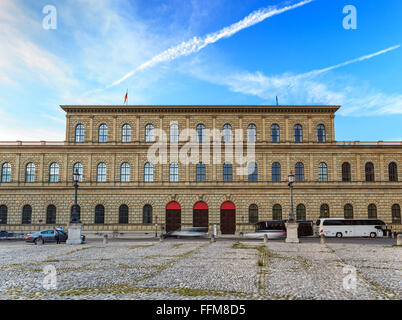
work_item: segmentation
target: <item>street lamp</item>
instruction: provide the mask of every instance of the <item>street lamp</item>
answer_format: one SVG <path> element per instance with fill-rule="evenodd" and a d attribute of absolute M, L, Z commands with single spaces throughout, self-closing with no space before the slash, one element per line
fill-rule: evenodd
<path fill-rule="evenodd" d="M 158 221 L 158 217 L 156 214 L 155 219 L 155 238 L 157 238 L 157 233 Z"/>
<path fill-rule="evenodd" d="M 68 233 L 67 244 L 81 244 L 82 242 L 81 231 L 82 233 L 82 224 L 80 220 L 80 216 L 78 211 L 77 196 L 78 187 L 78 183 L 80 179 L 80 173 L 78 168 L 77 167 L 73 173 L 74 186 L 75 192 L 75 199 L 74 204 L 72 210 L 70 222 L 68 226 Z"/>
<path fill-rule="evenodd" d="M 71 216 L 71 220 L 70 223 L 81 223 L 80 218 L 78 211 L 77 196 L 78 188 L 78 184 L 80 177 L 79 169 L 77 167 L 75 171 L 73 174 L 74 185 L 75 193 L 75 199 Z"/>
<path fill-rule="evenodd" d="M 290 189 L 290 208 L 289 221 L 290 223 L 294 223 L 295 221 L 294 211 L 293 202 L 293 191 L 292 193 L 293 188 L 293 184 L 295 180 L 295 176 L 294 175 L 291 171 L 288 177 L 289 178 L 289 182 L 288 185 Z"/>
<path fill-rule="evenodd" d="M 293 205 L 293 184 L 295 181 L 295 177 L 291 171 L 289 177 L 288 175 L 289 181 L 288 185 L 290 189 L 290 208 L 289 219 L 287 223 L 286 224 L 286 242 L 289 243 L 299 243 L 298 234 L 298 224 L 295 219 Z"/>

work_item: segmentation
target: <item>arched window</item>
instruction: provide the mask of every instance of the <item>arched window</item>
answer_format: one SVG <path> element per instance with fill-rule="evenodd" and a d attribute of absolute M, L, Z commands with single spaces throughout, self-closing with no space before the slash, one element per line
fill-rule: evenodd
<path fill-rule="evenodd" d="M 60 182 L 59 181 L 59 165 L 56 163 L 52 163 L 50 166 L 49 178 L 49 182 L 52 183 Z"/>
<path fill-rule="evenodd" d="M 179 142 L 179 127 L 177 123 L 172 123 L 170 126 L 170 142 Z"/>
<path fill-rule="evenodd" d="M 169 169 L 169 181 L 172 182 L 177 182 L 179 181 L 178 168 L 178 164 L 176 163 L 171 163 Z"/>
<path fill-rule="evenodd" d="M 375 204 L 370 204 L 368 207 L 368 216 L 369 220 L 371 218 L 377 218 L 377 209 Z"/>
<path fill-rule="evenodd" d="M 122 142 L 124 143 L 131 142 L 131 126 L 128 124 L 124 124 L 122 127 Z"/>
<path fill-rule="evenodd" d="M 83 180 L 83 168 L 82 164 L 78 162 L 79 163 L 75 163 L 73 167 L 73 175 L 78 169 L 79 177 L 79 182 L 82 182 Z"/>
<path fill-rule="evenodd" d="M 123 204 L 119 208 L 119 224 L 128 224 L 129 220 L 129 210 L 128 206 Z"/>
<path fill-rule="evenodd" d="M 272 209 L 272 214 L 273 220 L 282 220 L 282 209 L 281 205 L 277 204 L 275 204 Z"/>
<path fill-rule="evenodd" d="M 388 166 L 389 176 L 389 181 L 395 182 L 399 180 L 398 179 L 397 164 L 394 162 L 390 162 Z"/>
<path fill-rule="evenodd" d="M 392 207 L 392 223 L 395 224 L 401 224 L 401 210 L 399 204 L 394 204 Z"/>
<path fill-rule="evenodd" d="M 205 125 L 203 124 L 198 124 L 196 128 L 197 136 L 197 141 L 200 142 L 205 142 Z"/>
<path fill-rule="evenodd" d="M 81 209 L 79 205 L 77 205 L 77 211 L 78 215 L 77 216 L 79 222 L 81 218 L 80 212 L 81 214 Z M 73 210 L 74 210 L 74 206 L 75 205 L 71 206 L 70 213 L 70 221 L 72 220 Z"/>
<path fill-rule="evenodd" d="M 32 222 L 32 207 L 29 205 L 25 205 L 22 210 L 22 224 L 31 224 Z"/>
<path fill-rule="evenodd" d="M 320 208 L 320 218 L 328 218 L 330 217 L 330 213 L 328 204 L 322 204 Z"/>
<path fill-rule="evenodd" d="M 365 165 L 365 172 L 366 182 L 373 182 L 375 179 L 374 170 L 374 166 L 372 162 L 367 162 Z"/>
<path fill-rule="evenodd" d="M 4 163 L 2 167 L 1 178 L 1 182 L 3 183 L 7 183 L 11 182 L 11 164 L 9 163 Z"/>
<path fill-rule="evenodd" d="M 250 224 L 254 224 L 258 222 L 258 206 L 255 204 L 251 204 L 249 207 L 249 222 Z"/>
<path fill-rule="evenodd" d="M 154 126 L 151 124 L 147 124 L 145 128 L 145 142 L 153 142 L 155 141 L 154 130 Z"/>
<path fill-rule="evenodd" d="M 303 204 L 299 204 L 296 208 L 296 220 L 306 220 L 306 209 L 304 205 Z"/>
<path fill-rule="evenodd" d="M 255 124 L 249 124 L 249 125 L 247 129 L 247 142 L 254 143 L 256 142 L 256 137 L 257 131 L 256 133 L 256 128 Z"/>
<path fill-rule="evenodd" d="M 102 124 L 99 126 L 98 133 L 98 142 L 102 143 L 104 142 L 108 142 L 108 128 L 106 124 Z"/>
<path fill-rule="evenodd" d="M 95 208 L 95 216 L 94 223 L 97 224 L 104 224 L 105 213 L 105 209 L 103 205 L 97 205 Z"/>
<path fill-rule="evenodd" d="M 82 124 L 78 124 L 75 128 L 75 142 L 84 142 L 84 125 Z"/>
<path fill-rule="evenodd" d="M 281 167 L 280 163 L 276 162 L 272 164 L 272 182 L 280 182 L 281 180 Z"/>
<path fill-rule="evenodd" d="M 46 224 L 56 224 L 56 207 L 54 205 L 50 205 L 47 207 L 46 216 Z"/>
<path fill-rule="evenodd" d="M 206 180 L 206 168 L 204 163 L 201 162 L 196 165 L 196 181 L 199 182 L 205 182 Z"/>
<path fill-rule="evenodd" d="M 350 182 L 351 180 L 351 168 L 349 163 L 348 162 L 344 162 L 342 165 L 342 181 L 345 182 Z"/>
<path fill-rule="evenodd" d="M 350 204 L 346 204 L 344 207 L 344 218 L 347 219 L 353 219 L 354 216 L 353 211 L 353 206 Z"/>
<path fill-rule="evenodd" d="M 151 205 L 148 204 L 143 207 L 143 224 L 152 224 L 152 210 L 153 210 Z"/>
<path fill-rule="evenodd" d="M 301 143 L 303 140 L 302 126 L 300 124 L 296 124 L 294 127 L 294 142 Z"/>
<path fill-rule="evenodd" d="M 258 168 L 256 163 L 249 163 L 248 168 L 248 182 L 257 182 L 258 180 Z"/>
<path fill-rule="evenodd" d="M 328 181 L 327 167 L 326 163 L 322 162 L 321 162 L 318 167 L 318 179 L 320 182 L 324 182 Z"/>
<path fill-rule="evenodd" d="M 232 164 L 228 163 L 225 163 L 223 166 L 223 181 L 226 182 L 231 182 L 232 180 Z"/>
<path fill-rule="evenodd" d="M 304 180 L 304 166 L 302 162 L 297 162 L 295 166 L 295 181 L 298 182 L 303 182 Z"/>
<path fill-rule="evenodd" d="M 271 142 L 276 143 L 280 142 L 280 130 L 279 125 L 275 124 L 272 124 L 271 127 Z"/>
<path fill-rule="evenodd" d="M 7 223 L 7 219 L 8 209 L 6 205 L 1 205 L 0 208 L 0 225 L 6 225 Z"/>
<path fill-rule="evenodd" d="M 104 163 L 99 163 L 97 167 L 97 182 L 106 182 L 106 164 Z"/>
<path fill-rule="evenodd" d="M 120 181 L 123 182 L 130 182 L 130 165 L 127 163 L 122 163 L 120 167 Z"/>
<path fill-rule="evenodd" d="M 223 139 L 223 142 L 232 142 L 232 126 L 229 124 L 225 124 L 223 127 L 222 135 Z"/>
<path fill-rule="evenodd" d="M 323 124 L 319 124 L 317 127 L 317 142 L 326 142 L 326 138 L 325 127 Z"/>
<path fill-rule="evenodd" d="M 26 167 L 25 178 L 25 182 L 35 182 L 35 164 L 33 163 L 28 163 Z"/>
<path fill-rule="evenodd" d="M 154 174 L 154 169 L 152 164 L 147 162 L 144 167 L 144 182 L 153 182 Z"/>

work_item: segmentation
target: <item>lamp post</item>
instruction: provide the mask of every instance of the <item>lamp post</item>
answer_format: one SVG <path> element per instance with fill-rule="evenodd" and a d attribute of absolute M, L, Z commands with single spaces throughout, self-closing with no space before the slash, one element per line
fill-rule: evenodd
<path fill-rule="evenodd" d="M 82 224 L 80 220 L 80 216 L 79 216 L 77 200 L 78 184 L 80 178 L 80 174 L 78 169 L 77 167 L 73 174 L 74 187 L 75 191 L 75 199 L 74 204 L 72 210 L 70 222 L 68 226 L 68 233 L 67 244 L 81 244 L 82 242 L 81 232 L 82 230 Z"/>
<path fill-rule="evenodd" d="M 291 171 L 288 177 L 289 178 L 289 182 L 288 185 L 290 189 L 290 208 L 289 221 L 290 223 L 294 223 L 295 221 L 294 211 L 293 202 L 293 184 L 295 180 L 295 176 L 294 175 Z"/>
<path fill-rule="evenodd" d="M 73 209 L 72 211 L 70 223 L 81 223 L 78 211 L 77 195 L 78 191 L 78 183 L 80 178 L 80 174 L 78 169 L 77 167 L 73 175 L 74 184 L 75 194 L 75 199 Z"/>
<path fill-rule="evenodd" d="M 298 234 L 298 224 L 295 219 L 293 205 L 293 184 L 295 181 L 295 177 L 291 170 L 289 177 L 288 175 L 289 181 L 288 185 L 290 189 L 290 208 L 289 219 L 287 223 L 286 224 L 286 242 L 289 243 L 299 243 Z"/>
<path fill-rule="evenodd" d="M 158 217 L 156 214 L 155 219 L 155 238 L 157 238 L 157 233 L 158 221 Z"/>

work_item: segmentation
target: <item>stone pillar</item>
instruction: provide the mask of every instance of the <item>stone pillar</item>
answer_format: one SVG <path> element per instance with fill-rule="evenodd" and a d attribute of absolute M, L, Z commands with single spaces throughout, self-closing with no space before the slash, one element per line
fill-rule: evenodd
<path fill-rule="evenodd" d="M 264 234 L 264 243 L 266 244 L 268 242 L 268 238 L 267 234 Z"/>
<path fill-rule="evenodd" d="M 287 232 L 286 243 L 299 243 L 298 234 L 298 223 L 295 222 L 291 223 L 287 222 L 286 225 Z"/>
<path fill-rule="evenodd" d="M 325 238 L 324 234 L 321 234 L 320 237 L 320 244 L 325 244 Z"/>
<path fill-rule="evenodd" d="M 397 236 L 397 246 L 402 246 L 402 234 L 400 233 L 398 233 Z"/>
<path fill-rule="evenodd" d="M 82 223 L 69 223 L 68 226 L 68 238 L 66 242 L 68 244 L 82 244 L 81 236 L 82 228 Z"/>

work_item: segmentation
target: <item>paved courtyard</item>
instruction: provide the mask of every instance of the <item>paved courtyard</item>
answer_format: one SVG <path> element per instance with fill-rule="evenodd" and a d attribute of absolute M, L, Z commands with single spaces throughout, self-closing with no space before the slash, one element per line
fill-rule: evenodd
<path fill-rule="evenodd" d="M 140 241 L 92 242 L 79 246 L 49 244 L 38 246 L 21 242 L 0 242 L 0 299 L 402 299 L 402 248 L 386 244 L 332 242 L 322 245 L 316 242 L 310 242 L 292 245 L 277 241 L 270 242 L 266 245 L 261 241 L 220 241 L 213 243 L 206 241 L 175 241 L 154 242 Z M 54 265 L 57 276 L 44 284 L 56 285 L 55 289 L 43 287 L 44 279 L 49 279 L 51 269 Z"/>

